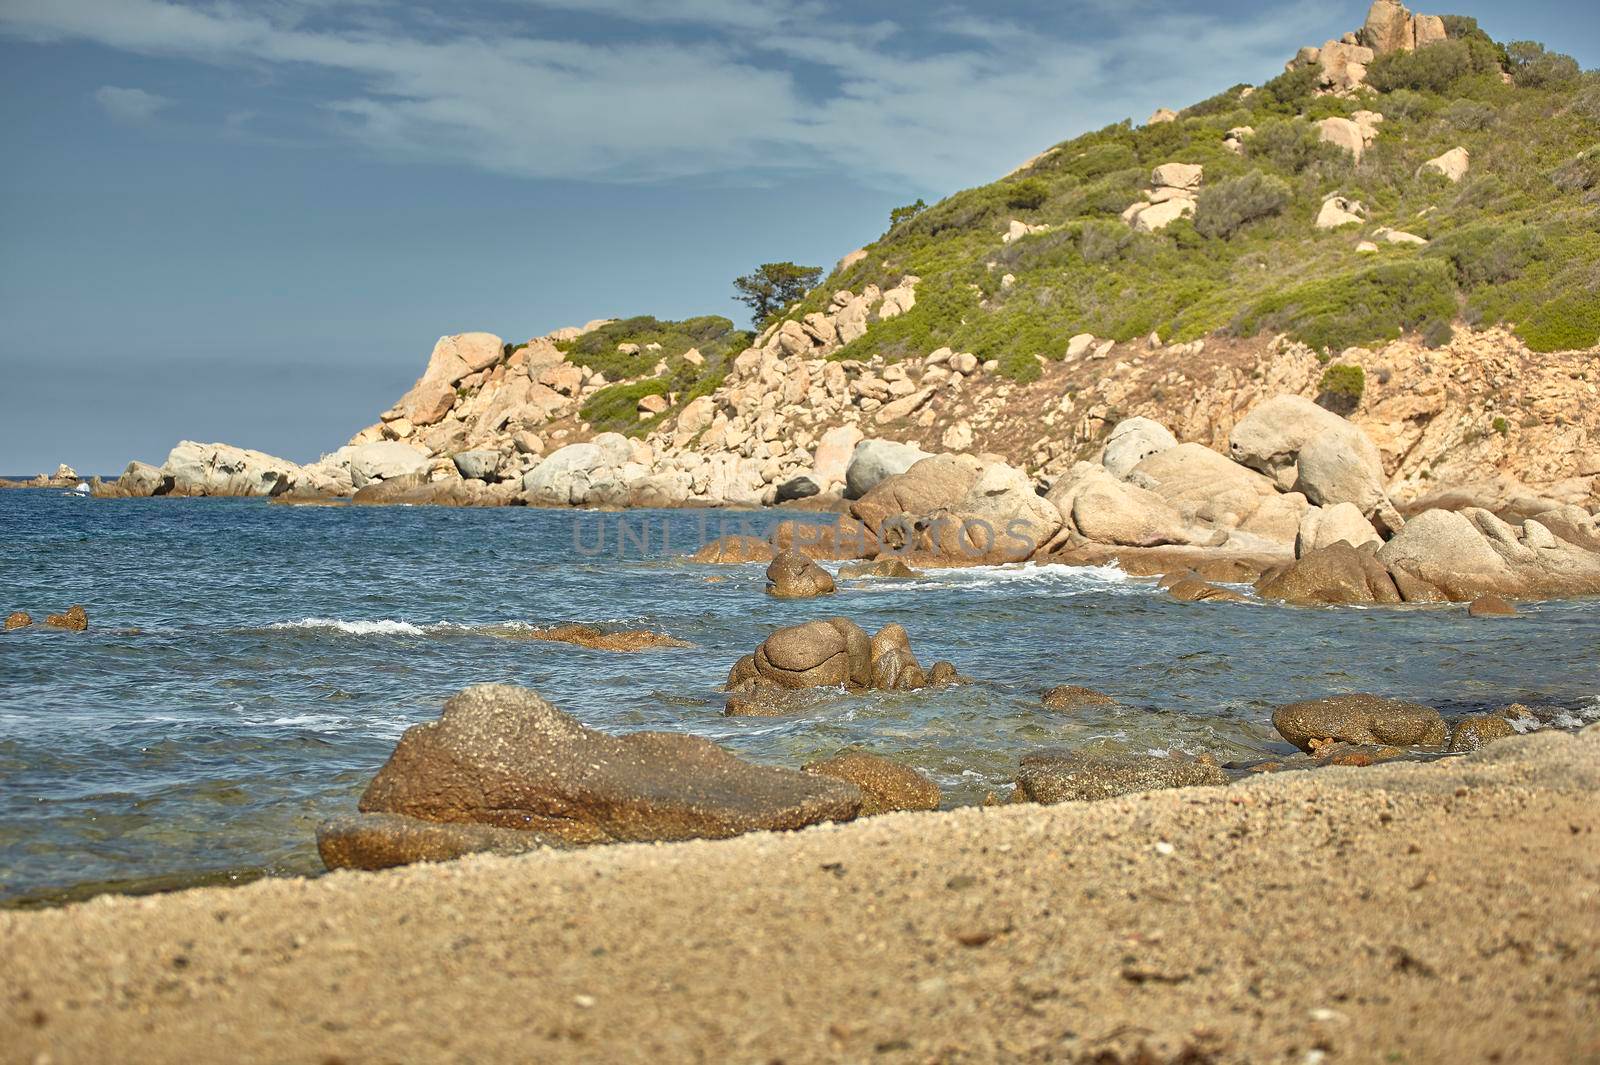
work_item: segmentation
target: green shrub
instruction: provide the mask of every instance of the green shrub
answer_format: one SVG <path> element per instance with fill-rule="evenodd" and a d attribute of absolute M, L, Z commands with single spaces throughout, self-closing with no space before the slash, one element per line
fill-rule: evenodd
<path fill-rule="evenodd" d="M 1583 72 L 1574 57 L 1549 51 L 1537 42 L 1522 41 L 1507 45 L 1506 50 L 1510 58 L 1510 68 L 1514 82 L 1518 87 L 1546 89 L 1562 88 L 1575 84 Z"/>
<path fill-rule="evenodd" d="M 1593 81 L 1581 89 L 1573 98 L 1573 110 L 1583 117 L 1593 122 L 1600 123 L 1600 81 Z"/>
<path fill-rule="evenodd" d="M 1496 416 L 1492 423 L 1492 427 L 1495 432 L 1504 437 L 1509 436 L 1509 422 L 1502 416 Z"/>
<path fill-rule="evenodd" d="M 635 427 L 639 422 L 637 407 L 640 400 L 648 395 L 667 395 L 668 387 L 666 380 L 654 378 L 635 382 L 625 382 L 608 386 L 598 391 L 585 402 L 581 410 L 581 417 L 599 431 L 626 431 Z"/>
<path fill-rule="evenodd" d="M 1448 264 L 1434 260 L 1384 263 L 1358 272 L 1314 280 L 1268 296 L 1238 316 L 1233 327 L 1237 335 L 1253 335 L 1264 329 L 1287 332 L 1315 349 L 1337 351 L 1352 346 L 1395 339 L 1408 330 L 1426 331 L 1441 322 L 1447 328 L 1456 311 L 1455 291 Z"/>
<path fill-rule="evenodd" d="M 1554 298 L 1539 301 L 1518 324 L 1517 334 L 1535 352 L 1583 350 L 1600 343 L 1600 292 L 1579 289 L 1562 293 Z"/>
<path fill-rule="evenodd" d="M 1519 277 L 1528 266 L 1546 255 L 1546 244 L 1542 230 L 1535 225 L 1490 223 L 1461 229 L 1436 240 L 1425 252 L 1426 256 L 1446 259 L 1451 263 L 1461 288 L 1469 290 L 1485 284 L 1501 284 Z"/>
<path fill-rule="evenodd" d="M 1019 210 L 1033 210 L 1043 205 L 1050 197 L 1050 187 L 1045 180 L 1035 177 L 1020 179 L 1010 184 L 1006 191 L 1006 206 Z"/>
<path fill-rule="evenodd" d="M 1179 115 L 1184 118 L 1197 118 L 1230 113 L 1241 105 L 1241 92 L 1250 86 L 1241 83 L 1208 99 L 1183 109 Z"/>
<path fill-rule="evenodd" d="M 1298 175 L 1319 163 L 1348 163 L 1348 154 L 1333 145 L 1323 142 L 1316 127 L 1302 118 L 1288 120 L 1272 121 L 1261 126 L 1245 143 L 1247 157 L 1261 162 L 1275 169 Z"/>
<path fill-rule="evenodd" d="M 916 216 L 926 209 L 927 205 L 923 199 L 919 198 L 914 203 L 892 209 L 890 213 L 890 229 Z"/>
<path fill-rule="evenodd" d="M 613 379 L 633 376 L 653 365 L 657 359 L 679 356 L 691 348 L 697 348 L 710 364 L 719 359 L 736 354 L 747 346 L 752 338 L 750 333 L 735 328 L 729 319 L 719 316 L 704 316 L 677 322 L 659 320 L 649 316 L 639 316 L 610 323 L 573 340 L 556 344 L 572 362 L 598 371 Z M 652 343 L 661 344 L 660 351 L 627 356 L 617 351 L 618 344 L 633 343 L 643 348 Z"/>
<path fill-rule="evenodd" d="M 1568 193 L 1579 192 L 1586 192 L 1600 186 L 1600 146 L 1583 153 L 1552 171 L 1551 180 L 1559 191 Z"/>
<path fill-rule="evenodd" d="M 1193 226 L 1201 235 L 1212 238 L 1227 239 L 1251 222 L 1281 213 L 1291 200 L 1289 184 L 1278 178 L 1253 171 L 1247 174 L 1205 187 L 1198 198 Z"/>
<path fill-rule="evenodd" d="M 1105 264 L 1119 259 L 1134 242 L 1134 234 L 1130 227 L 1120 222 L 1109 222 L 1093 220 L 1083 224 L 1079 239 L 1079 252 L 1084 261 L 1091 264 Z"/>
<path fill-rule="evenodd" d="M 999 361 L 998 373 L 1006 378 L 1024 384 L 1030 383 L 1042 377 L 1042 369 L 1034 353 L 1015 350 L 1005 354 Z"/>
<path fill-rule="evenodd" d="M 1316 99 L 1321 87 L 1321 69 L 1319 65 L 1313 64 L 1291 70 L 1268 81 L 1246 101 L 1254 112 L 1265 114 L 1292 115 L 1299 114 Z"/>
<path fill-rule="evenodd" d="M 1366 84 L 1380 92 L 1408 89 L 1446 95 L 1459 80 L 1473 75 L 1493 72 L 1499 68 L 1499 58 L 1492 46 L 1475 39 L 1454 39 L 1435 43 L 1413 51 L 1397 51 L 1378 56 L 1369 67 Z"/>
<path fill-rule="evenodd" d="M 1115 142 L 1098 144 L 1063 165 L 1063 170 L 1085 180 L 1093 180 L 1138 166 L 1139 158 L 1136 152 L 1126 143 Z"/>
<path fill-rule="evenodd" d="M 1365 389 L 1365 373 L 1360 366 L 1345 364 L 1335 364 L 1327 368 L 1321 377 L 1317 402 L 1326 408 L 1347 416 L 1358 408 Z"/>
<path fill-rule="evenodd" d="M 1492 106 L 1472 100 L 1461 99 L 1455 101 L 1445 110 L 1443 117 L 1448 124 L 1457 130 L 1467 132 L 1480 132 L 1488 130 L 1494 126 L 1498 118 L 1498 111 Z"/>

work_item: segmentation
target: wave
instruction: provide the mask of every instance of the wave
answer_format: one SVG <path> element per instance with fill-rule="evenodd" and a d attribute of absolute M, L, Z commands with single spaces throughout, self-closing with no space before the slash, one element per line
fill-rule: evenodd
<path fill-rule="evenodd" d="M 924 582 L 905 582 L 904 587 L 943 588 L 981 588 L 1020 585 L 1044 586 L 1079 591 L 1124 590 L 1149 590 L 1150 582 L 1133 578 L 1119 567 L 1113 564 L 1098 566 L 1067 566 L 1049 563 L 1043 564 L 1029 562 L 1019 564 L 969 567 L 928 571 L 931 580 Z"/>
<path fill-rule="evenodd" d="M 348 621 L 330 618 L 311 617 L 292 621 L 274 623 L 266 627 L 270 630 L 319 630 L 334 631 L 352 635 L 388 635 L 421 636 L 427 633 L 423 627 L 408 622 L 391 619 L 363 620 Z"/>

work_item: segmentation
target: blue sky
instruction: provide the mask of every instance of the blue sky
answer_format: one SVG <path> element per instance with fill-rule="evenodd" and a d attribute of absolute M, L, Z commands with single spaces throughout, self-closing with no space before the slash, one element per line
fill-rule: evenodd
<path fill-rule="evenodd" d="M 304 461 L 337 447 L 410 386 L 438 335 L 479 328 L 518 340 L 599 316 L 739 314 L 728 283 L 757 262 L 783 258 L 824 265 L 880 234 L 890 207 L 991 180 L 1036 151 L 1091 127 L 1193 102 L 1239 81 L 1263 82 L 1298 48 L 1358 26 L 1366 3 L 1139 0 L 897 5 L 816 0 L 461 0 L 429 6 L 362 0 L 0 0 L 0 122 L 7 159 L 0 169 L 0 473 L 34 472 L 64 460 L 86 471 L 115 472 L 131 457 L 159 462 L 178 439 L 222 440 Z M 1592 5 L 1531 0 L 1522 4 L 1455 3 L 1501 39 L 1533 38 L 1600 65 L 1600 18 Z"/>

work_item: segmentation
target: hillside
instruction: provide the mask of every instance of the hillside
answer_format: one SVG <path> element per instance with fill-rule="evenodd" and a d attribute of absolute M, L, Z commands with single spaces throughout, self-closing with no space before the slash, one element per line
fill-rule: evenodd
<path fill-rule="evenodd" d="M 725 318 L 604 320 L 515 344 L 484 333 L 441 338 L 419 383 L 340 452 L 308 468 L 219 479 L 257 491 L 348 494 L 378 480 L 393 484 L 370 500 L 633 505 L 752 504 L 841 489 L 850 451 L 861 438 L 893 438 L 931 451 L 992 453 L 1025 470 L 1041 490 L 1102 447 L 1116 424 L 1137 414 L 1218 450 L 1245 411 L 1280 392 L 1310 397 L 1359 424 L 1379 447 L 1387 491 L 1402 507 L 1449 487 L 1507 496 L 1525 490 L 1593 508 L 1600 463 L 1597 345 L 1600 340 L 1600 75 L 1535 44 L 1493 42 L 1468 18 L 1414 15 L 1392 0 L 1376 0 L 1359 32 L 1303 49 L 1266 85 L 1238 85 L 1177 112 L 1160 111 L 1141 127 L 1125 122 L 1055 145 L 996 182 L 895 214 L 896 222 L 753 337 Z M 126 491 L 208 491 L 192 468 L 235 468 L 194 449 L 175 455 L 179 477 L 142 466 Z M 550 455 L 610 432 L 599 451 Z"/>

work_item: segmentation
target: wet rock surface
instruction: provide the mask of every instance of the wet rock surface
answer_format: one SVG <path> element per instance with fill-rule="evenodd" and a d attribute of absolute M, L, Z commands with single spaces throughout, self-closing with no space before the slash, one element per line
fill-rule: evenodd
<path fill-rule="evenodd" d="M 1050 804 L 1107 799 L 1134 793 L 1181 787 L 1226 785 L 1230 778 L 1219 766 L 1200 761 L 1131 754 L 1099 754 L 1076 751 L 1042 750 L 1023 756 L 1012 801 Z"/>
<path fill-rule="evenodd" d="M 1368 694 L 1351 694 L 1301 701 L 1278 707 L 1272 715 L 1272 723 L 1282 737 L 1304 751 L 1312 751 L 1314 744 L 1332 741 L 1361 745 L 1439 748 L 1447 741 L 1448 729 L 1441 715 L 1431 707 Z"/>
<path fill-rule="evenodd" d="M 1042 693 L 1041 702 L 1045 708 L 1058 711 L 1072 711 L 1088 707 L 1116 705 L 1116 700 L 1110 696 L 1086 687 L 1074 685 L 1059 685 Z"/>
<path fill-rule="evenodd" d="M 703 738 L 650 731 L 614 737 L 585 727 L 526 688 L 478 684 L 451 697 L 439 719 L 407 730 L 389 760 L 369 784 L 358 805 L 363 814 L 395 814 L 430 822 L 491 826 L 546 835 L 573 844 L 725 837 L 756 830 L 794 829 L 826 820 L 847 820 L 857 815 L 864 797 L 856 786 L 795 771 L 746 763 Z M 385 831 L 393 855 L 404 856 L 402 837 Z M 439 844 L 431 837 L 417 853 L 433 853 Z"/>
<path fill-rule="evenodd" d="M 831 594 L 835 591 L 835 583 L 831 575 L 819 565 L 804 555 L 794 551 L 783 551 L 776 556 L 766 571 L 767 593 L 778 598 L 791 599 L 811 598 Z"/>
<path fill-rule="evenodd" d="M 831 757 L 811 762 L 804 766 L 804 771 L 849 782 L 860 788 L 865 797 L 861 812 L 862 816 L 899 811 L 933 810 L 939 808 L 940 794 L 938 786 L 916 770 L 885 758 L 862 751 L 848 751 Z"/>

